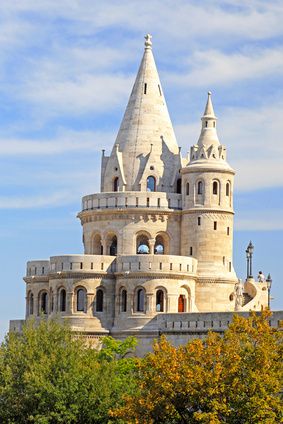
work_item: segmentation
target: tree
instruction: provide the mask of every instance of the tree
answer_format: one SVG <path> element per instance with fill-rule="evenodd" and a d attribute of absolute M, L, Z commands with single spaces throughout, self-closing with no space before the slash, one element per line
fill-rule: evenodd
<path fill-rule="evenodd" d="M 117 406 L 121 401 L 122 394 L 129 393 L 134 389 L 134 380 L 130 377 L 135 364 L 133 359 L 115 359 L 115 353 L 111 352 L 111 345 L 107 349 L 107 354 L 99 353 L 94 349 L 87 347 L 81 338 L 74 338 L 69 328 L 54 321 L 42 321 L 36 327 L 32 321 L 26 324 L 22 334 L 9 333 L 0 349 L 0 422 L 4 424 L 25 424 L 30 423 L 45 424 L 50 423 L 79 424 L 120 422 L 120 418 L 110 417 L 108 412 L 110 407 Z M 134 342 L 128 340 L 120 342 L 119 349 L 125 354 L 127 350 L 133 348 Z M 112 351 L 116 344 L 112 343 Z M 112 342 L 110 338 L 108 344 Z"/>
<path fill-rule="evenodd" d="M 235 314 L 232 324 L 223 336 L 210 332 L 205 340 L 195 339 L 184 346 L 174 347 L 163 337 L 155 343 L 153 352 L 140 361 L 136 376 L 138 389 L 134 394 L 126 395 L 124 405 L 112 410 L 113 416 L 120 417 L 130 423 L 208 423 L 213 424 L 228 423 L 233 424 L 264 423 L 269 424 L 282 422 L 282 341 L 282 333 L 269 326 L 270 313 L 266 311 L 259 315 L 252 313 L 248 319 Z"/>

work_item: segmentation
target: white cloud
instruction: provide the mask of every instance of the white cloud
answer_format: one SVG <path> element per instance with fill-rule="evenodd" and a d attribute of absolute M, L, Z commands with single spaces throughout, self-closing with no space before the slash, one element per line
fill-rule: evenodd
<path fill-rule="evenodd" d="M 62 153 L 80 151 L 85 150 L 93 152 L 101 151 L 102 148 L 111 147 L 114 143 L 115 137 L 114 133 L 98 131 L 79 131 L 81 132 L 62 130 L 52 139 L 36 140 L 21 138 L 16 139 L 0 137 L 0 156 L 30 156 L 37 155 L 41 156 L 58 154 Z"/>
<path fill-rule="evenodd" d="M 245 51 L 234 53 L 224 53 L 218 50 L 195 51 L 190 58 L 191 70 L 182 74 L 167 73 L 166 78 L 169 83 L 177 85 L 188 86 L 214 86 L 219 85 L 223 86 L 230 83 L 250 79 L 254 80 L 278 74 L 281 75 L 283 66 L 283 48 L 266 49 L 253 49 L 253 51 L 246 49 Z"/>

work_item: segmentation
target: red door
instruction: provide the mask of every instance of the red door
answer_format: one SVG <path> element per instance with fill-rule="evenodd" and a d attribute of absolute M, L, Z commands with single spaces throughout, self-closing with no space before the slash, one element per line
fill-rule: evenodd
<path fill-rule="evenodd" d="M 178 312 L 185 312 L 185 297 L 184 295 L 180 295 L 178 299 Z"/>

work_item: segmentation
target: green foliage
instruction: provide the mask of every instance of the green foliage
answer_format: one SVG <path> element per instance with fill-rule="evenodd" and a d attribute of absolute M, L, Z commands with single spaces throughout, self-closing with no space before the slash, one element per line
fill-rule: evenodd
<path fill-rule="evenodd" d="M 0 349 L 0 422 L 4 424 L 24 424 L 28 423 L 47 424 L 52 423 L 77 424 L 120 422 L 118 418 L 111 418 L 108 412 L 110 407 L 117 406 L 121 403 L 121 395 L 134 390 L 134 380 L 129 377 L 135 365 L 132 359 L 127 366 L 127 359 L 123 359 L 123 366 L 116 360 L 111 361 L 105 360 L 102 356 L 114 358 L 117 352 L 111 352 L 111 340 L 108 341 L 107 354 L 99 353 L 95 350 L 86 346 L 81 339 L 73 337 L 68 327 L 53 321 L 42 322 L 36 327 L 33 322 L 29 322 L 25 327 L 22 334 L 9 334 Z M 125 356 L 128 346 L 133 346 L 135 342 L 126 340 L 120 343 L 118 351 Z"/>

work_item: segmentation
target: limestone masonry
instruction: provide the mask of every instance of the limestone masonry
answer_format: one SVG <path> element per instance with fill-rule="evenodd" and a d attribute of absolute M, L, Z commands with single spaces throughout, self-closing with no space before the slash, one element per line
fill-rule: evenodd
<path fill-rule="evenodd" d="M 36 260 L 27 262 L 26 287 L 26 319 L 32 316 L 38 318 L 60 316 L 69 322 L 73 330 L 81 332 L 95 343 L 103 335 L 110 334 L 115 337 L 123 338 L 131 334 L 140 338 L 140 352 L 148 350 L 152 339 L 165 332 L 177 342 L 182 342 L 195 335 L 204 334 L 210 327 L 222 331 L 231 320 L 231 311 L 259 311 L 268 305 L 268 292 L 266 282 L 257 283 L 250 277 L 243 285 L 239 282 L 233 267 L 233 192 L 235 171 L 228 165 L 226 148 L 218 139 L 216 127 L 217 121 L 209 92 L 201 124 L 199 140 L 190 149 L 189 157 L 183 158 L 177 143 L 153 56 L 151 36 L 147 34 L 144 54 L 113 149 L 108 157 L 103 150 L 101 168 L 101 192 L 85 196 L 82 200 L 82 210 L 78 214 L 83 230 L 84 254 L 55 256 L 47 260 Z M 10 330 L 16 330 L 22 322 L 11 321 Z"/>

